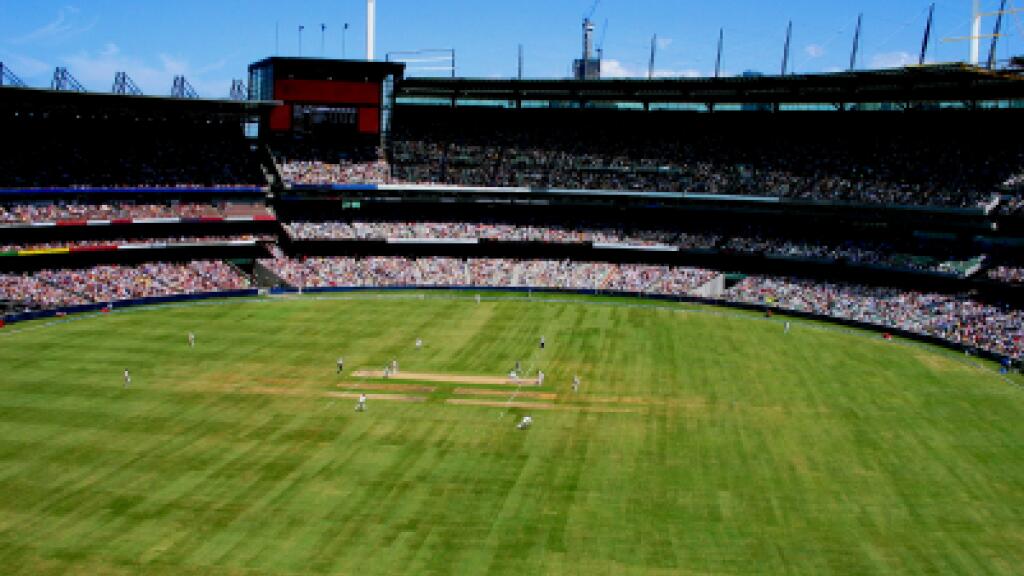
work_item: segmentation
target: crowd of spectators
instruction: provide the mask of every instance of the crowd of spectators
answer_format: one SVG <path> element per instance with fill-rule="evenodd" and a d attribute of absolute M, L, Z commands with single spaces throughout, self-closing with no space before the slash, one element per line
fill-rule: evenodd
<path fill-rule="evenodd" d="M 541 260 L 418 258 L 379 257 L 358 259 L 347 257 L 292 259 L 280 257 L 260 262 L 289 285 L 306 288 L 347 287 L 392 287 L 396 286 L 505 287 L 549 288 L 685 295 L 691 294 L 718 276 L 715 272 L 692 268 L 559 260 Z"/>
<path fill-rule="evenodd" d="M 1024 284 L 1024 268 L 1011 266 L 998 266 L 987 270 L 987 277 L 993 280 L 1009 284 Z"/>
<path fill-rule="evenodd" d="M 824 282 L 790 278 L 750 276 L 733 286 L 725 295 L 726 300 L 857 321 L 933 337 L 998 354 L 1020 358 L 1024 352 L 1024 312 L 979 302 L 966 295 L 947 295 L 886 288 Z"/>
<path fill-rule="evenodd" d="M 705 269 L 653 265 L 540 260 L 374 257 L 362 258 L 342 257 L 291 259 L 276 251 L 273 257 L 259 262 L 290 285 L 305 288 L 346 287 L 455 287 L 565 289 L 639 293 L 674 296 L 706 295 L 700 291 L 721 275 Z M 723 300 L 851 320 L 938 338 L 988 352 L 1020 358 L 1024 352 L 1024 311 L 984 303 L 966 295 L 951 295 L 801 279 L 749 276 L 721 294 Z M 106 265 L 76 270 L 44 270 L 29 274 L 0 274 L 0 300 L 12 301 L 25 310 L 110 302 L 135 298 L 244 289 L 250 286 L 249 280 L 232 266 L 220 261 L 196 261 L 185 264 L 151 263 L 135 266 Z M 1021 282 L 1024 276 L 1022 269 L 996 268 L 990 275 L 1009 282 Z"/>
<path fill-rule="evenodd" d="M 888 242 L 826 240 L 818 239 L 792 240 L 766 234 L 734 235 L 722 231 L 682 232 L 659 230 L 627 230 L 619 228 L 600 228 L 461 222 L 358 222 L 293 222 L 284 224 L 287 235 L 296 240 L 375 240 L 398 239 L 476 239 L 511 242 L 574 243 L 598 243 L 652 246 L 674 246 L 684 250 L 719 250 L 730 253 L 753 254 L 775 257 L 847 262 L 852 265 L 871 266 L 964 276 L 984 260 L 982 254 L 964 254 L 926 255 L 928 251 L 916 246 L 898 246 Z"/>
<path fill-rule="evenodd" d="M 294 222 L 285 224 L 285 230 L 291 238 L 298 240 L 373 240 L 396 239 L 474 239 L 516 242 L 571 243 L 610 243 L 644 245 L 672 245 L 677 241 L 678 233 L 662 231 L 628 231 L 612 228 L 585 228 L 575 229 L 558 226 L 522 225 L 494 223 L 437 222 Z"/>
<path fill-rule="evenodd" d="M 74 248 L 119 245 L 162 245 L 199 244 L 223 242 L 276 242 L 276 236 L 269 234 L 241 234 L 230 236 L 183 236 L 156 238 L 101 239 L 83 240 L 56 241 L 39 243 L 15 244 L 0 244 L 0 253 L 28 250 L 42 250 L 62 248 Z"/>
<path fill-rule="evenodd" d="M 840 261 L 859 266 L 868 266 L 944 274 L 958 276 L 965 276 L 977 269 L 985 261 L 985 255 L 974 253 L 956 253 L 948 248 L 942 256 L 928 255 L 936 248 L 922 249 L 918 246 L 903 246 L 881 241 L 851 240 L 837 241 L 815 240 L 795 240 L 764 236 L 732 236 L 720 243 L 720 248 L 727 252 L 765 255 L 769 257 L 832 261 Z"/>
<path fill-rule="evenodd" d="M 42 309 L 96 303 L 107 303 L 136 298 L 237 290 L 250 288 L 250 281 L 235 268 L 221 261 L 193 261 L 186 264 L 157 262 L 134 266 L 106 265 L 83 269 L 42 270 L 31 274 L 0 274 L 0 300 L 11 301 L 27 309 Z"/>
<path fill-rule="evenodd" d="M 62 288 L 43 281 L 38 275 L 20 274 L 0 274 L 0 301 L 14 302 L 21 308 L 26 310 L 39 309 L 49 309 L 58 307 L 79 305 L 89 303 L 84 295 L 67 291 Z"/>
<path fill-rule="evenodd" d="M 244 217 L 265 216 L 272 214 L 265 203 L 239 202 L 199 203 L 176 202 L 160 203 L 143 203 L 117 202 L 98 204 L 63 202 L 55 203 L 0 204 L 0 223 L 13 224 L 48 222 L 54 222 L 62 220 L 110 220 L 160 218 Z"/>
<path fill-rule="evenodd" d="M 959 139 L 932 134 L 939 128 L 919 118 L 827 118 L 833 129 L 818 129 L 810 125 L 782 125 L 768 121 L 762 130 L 755 125 L 762 119 L 709 119 L 681 125 L 677 131 L 636 116 L 623 124 L 621 118 L 604 126 L 596 118 L 592 123 L 573 124 L 568 115 L 559 120 L 516 123 L 513 114 L 497 112 L 474 119 L 453 110 L 451 119 L 406 118 L 393 134 L 390 155 L 392 181 L 409 183 L 674 192 L 704 194 L 765 196 L 853 203 L 979 207 L 991 205 L 1024 166 L 1024 148 L 1014 144 L 980 152 L 964 146 Z M 906 122 L 905 131 L 894 127 L 893 122 Z M 949 131 L 958 129 L 951 120 Z"/>
<path fill-rule="evenodd" d="M 23 188 L 168 187 L 202 187 L 225 188 L 265 186 L 267 182 L 257 155 L 246 140 L 236 121 L 222 122 L 201 114 L 199 118 L 94 117 L 60 111 L 51 111 L 44 115 L 21 114 L 15 118 L 5 120 L 5 141 L 17 144 L 6 148 L 0 159 L 0 187 Z"/>
<path fill-rule="evenodd" d="M 380 184 L 387 183 L 389 178 L 389 165 L 383 160 L 362 162 L 348 161 L 343 160 L 336 163 L 326 162 L 318 160 L 307 160 L 303 161 L 288 161 L 280 163 L 278 168 L 285 183 L 292 185 L 368 184 Z"/>

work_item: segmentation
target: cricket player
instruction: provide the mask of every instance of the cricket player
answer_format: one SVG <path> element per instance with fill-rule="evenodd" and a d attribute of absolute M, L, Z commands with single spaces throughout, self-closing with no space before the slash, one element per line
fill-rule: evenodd
<path fill-rule="evenodd" d="M 543 371 L 538 370 L 537 377 L 537 381 L 539 386 L 543 386 L 545 376 L 543 372 Z"/>
<path fill-rule="evenodd" d="M 784 325 L 784 332 L 785 334 L 789 334 L 791 329 L 791 323 L 790 321 L 786 321 Z"/>
<path fill-rule="evenodd" d="M 366 411 L 366 404 L 367 398 L 365 393 L 361 393 L 358 399 L 357 404 L 354 411 L 361 412 Z"/>
<path fill-rule="evenodd" d="M 545 347 L 545 340 L 544 336 L 541 336 L 539 341 L 539 345 L 540 349 L 544 349 Z"/>
<path fill-rule="evenodd" d="M 194 348 L 195 344 L 195 335 L 193 332 L 189 332 L 188 335 L 188 343 L 190 348 Z"/>
<path fill-rule="evenodd" d="M 580 379 L 578 375 L 579 374 L 575 374 L 573 380 L 572 387 L 573 393 L 578 392 L 580 385 Z"/>
<path fill-rule="evenodd" d="M 130 386 L 131 382 L 131 376 L 128 369 L 125 369 L 124 372 L 123 376 L 124 380 L 124 388 L 128 388 Z"/>
<path fill-rule="evenodd" d="M 423 343 L 422 339 L 418 338 L 417 338 L 415 342 L 415 345 L 416 349 L 421 349 L 423 345 Z"/>
<path fill-rule="evenodd" d="M 392 374 L 396 374 L 396 376 L 399 372 L 399 364 L 397 360 L 398 359 L 393 359 L 391 365 L 391 370 Z"/>
<path fill-rule="evenodd" d="M 531 416 L 524 416 L 521 421 L 517 424 L 517 428 L 521 430 L 529 429 L 531 427 L 533 420 Z"/>
<path fill-rule="evenodd" d="M 343 357 L 339 357 L 337 360 L 337 373 L 339 374 L 343 372 L 343 368 L 344 362 Z"/>

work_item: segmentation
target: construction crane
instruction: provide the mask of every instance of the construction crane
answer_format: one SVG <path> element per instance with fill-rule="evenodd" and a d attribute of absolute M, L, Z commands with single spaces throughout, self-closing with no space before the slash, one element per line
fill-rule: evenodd
<path fill-rule="evenodd" d="M 600 38 L 596 46 L 595 50 L 598 60 L 601 61 L 603 60 L 604 45 L 607 33 L 608 25 L 608 19 L 605 20 L 602 26 L 602 30 Z"/>

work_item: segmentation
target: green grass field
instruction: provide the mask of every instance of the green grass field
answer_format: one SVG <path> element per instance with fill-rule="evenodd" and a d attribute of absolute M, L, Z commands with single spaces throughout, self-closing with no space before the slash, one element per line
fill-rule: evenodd
<path fill-rule="evenodd" d="M 883 342 L 879 337 L 800 322 L 785 336 L 779 323 L 740 313 L 617 307 L 597 300 L 559 303 L 367 298 L 351 300 L 249 300 L 205 306 L 138 309 L 49 326 L 37 323 L 0 330 L 0 563 L 4 574 L 738 574 L 1022 574 L 1024 556 L 1024 389 L 943 350 Z M 509 408 L 450 404 L 453 397 L 506 402 L 516 388 L 434 382 L 430 393 L 400 387 L 428 385 L 334 374 L 339 354 L 348 369 L 379 369 L 396 357 L 406 373 L 505 375 L 516 360 L 548 374 L 542 397 L 518 396 L 543 408 Z M 353 411 L 355 385 L 373 394 L 418 395 L 420 403 L 371 398 L 367 413 Z M 516 431 L 515 422 L 526 413 L 537 420 L 531 431 Z M 132 371 L 132 388 L 121 386 L 125 367 Z M 575 396 L 570 385 L 575 372 L 584 384 Z M 195 350 L 185 344 L 190 329 L 199 339 Z M 472 395 L 466 388 L 495 391 L 493 396 Z"/>

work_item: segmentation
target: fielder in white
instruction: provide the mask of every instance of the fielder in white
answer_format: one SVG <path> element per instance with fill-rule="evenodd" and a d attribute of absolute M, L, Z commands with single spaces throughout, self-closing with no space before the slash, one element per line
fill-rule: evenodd
<path fill-rule="evenodd" d="M 366 411 L 366 404 L 367 398 L 365 393 L 361 393 L 356 404 L 355 411 L 360 412 Z"/>

